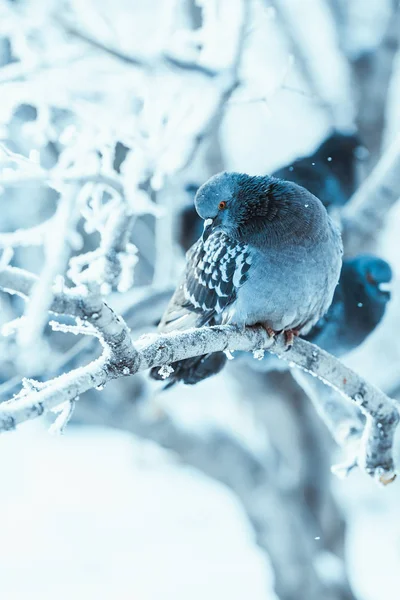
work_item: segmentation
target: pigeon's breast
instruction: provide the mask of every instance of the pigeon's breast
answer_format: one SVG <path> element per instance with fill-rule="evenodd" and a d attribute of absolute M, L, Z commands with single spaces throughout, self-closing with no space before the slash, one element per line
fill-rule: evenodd
<path fill-rule="evenodd" d="M 340 240 L 328 239 L 317 243 L 302 246 L 290 245 L 277 249 L 253 250 L 252 263 L 246 283 L 238 290 L 236 302 L 231 307 L 227 320 L 240 325 L 250 325 L 262 323 L 276 330 L 301 328 L 303 332 L 307 332 L 327 310 L 330 306 L 339 277 L 341 264 L 341 249 Z"/>

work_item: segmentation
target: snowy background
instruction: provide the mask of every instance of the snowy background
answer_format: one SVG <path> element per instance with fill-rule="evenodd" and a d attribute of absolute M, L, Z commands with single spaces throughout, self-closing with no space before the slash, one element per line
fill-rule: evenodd
<path fill-rule="evenodd" d="M 134 214 L 120 282 L 104 284 L 109 304 L 126 319 L 135 337 L 154 328 L 182 267 L 185 256 L 179 242 L 179 212 L 193 201 L 188 189 L 224 168 L 256 174 L 270 172 L 314 151 L 333 130 L 358 131 L 370 154 L 359 179 L 361 184 L 396 137 L 400 127 L 400 23 L 398 2 L 385 0 L 177 0 L 0 0 L 0 245 L 6 256 L 10 244 L 15 248 L 11 263 L 53 280 L 67 272 L 69 257 L 95 251 L 121 186 Z M 398 481 L 384 490 L 358 471 L 341 481 L 330 473 L 330 466 L 343 458 L 307 398 L 297 397 L 287 373 L 272 391 L 256 370 L 244 366 L 240 384 L 231 363 L 223 373 L 194 387 L 177 386 L 166 392 L 142 375 L 117 381 L 83 395 L 63 437 L 48 434 L 54 414 L 0 437 L 0 596 L 6 600 L 94 599 L 143 600 L 217 599 L 288 600 L 398 600 L 400 585 L 400 489 Z M 96 344 L 77 354 L 74 347 L 82 338 L 51 330 L 45 321 L 0 339 L 1 402 L 19 390 L 22 377 L 45 380 L 95 357 Z M 399 202 L 387 216 L 374 252 L 389 261 L 394 271 L 393 296 L 383 322 L 345 362 L 387 393 L 400 396 L 400 344 L 397 334 L 400 310 Z M 79 211 L 57 221 L 52 217 L 70 185 L 76 186 Z M 23 314 L 21 300 L 1 292 L 0 318 L 2 325 Z M 88 255 L 94 271 L 69 271 L 70 278 L 95 277 L 102 257 Z M 312 517 L 307 494 L 310 485 L 316 491 L 319 518 Z M 12 241 L 5 234 L 28 229 Z"/>

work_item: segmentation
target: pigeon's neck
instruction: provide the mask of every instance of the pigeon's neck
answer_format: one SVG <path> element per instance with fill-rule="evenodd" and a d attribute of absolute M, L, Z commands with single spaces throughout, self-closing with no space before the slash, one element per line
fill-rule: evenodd
<path fill-rule="evenodd" d="M 306 246 L 310 243 L 316 243 L 320 239 L 325 236 L 330 228 L 328 223 L 329 217 L 319 200 L 310 195 L 304 200 L 282 201 L 273 219 L 271 220 L 262 216 L 256 216 L 247 222 L 240 235 L 256 248 L 277 247 L 292 244 Z"/>

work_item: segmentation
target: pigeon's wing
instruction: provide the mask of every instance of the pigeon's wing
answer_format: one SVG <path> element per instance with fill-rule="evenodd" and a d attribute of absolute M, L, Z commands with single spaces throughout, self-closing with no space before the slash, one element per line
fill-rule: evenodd
<path fill-rule="evenodd" d="M 237 242 L 221 232 L 214 232 L 205 240 L 201 237 L 188 252 L 185 272 L 180 284 L 173 296 L 161 321 L 159 328 L 164 331 L 196 327 L 220 321 L 222 313 L 227 306 L 234 302 L 238 288 L 246 281 L 251 263 L 251 256 L 247 245 Z"/>

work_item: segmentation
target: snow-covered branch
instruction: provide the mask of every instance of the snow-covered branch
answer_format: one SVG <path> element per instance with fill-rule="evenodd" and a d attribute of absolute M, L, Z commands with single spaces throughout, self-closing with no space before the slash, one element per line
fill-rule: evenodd
<path fill-rule="evenodd" d="M 292 375 L 311 401 L 317 413 L 327 427 L 336 443 L 344 450 L 345 459 L 339 464 L 331 467 L 333 472 L 340 476 L 345 476 L 356 466 L 365 427 L 365 419 L 359 408 L 354 404 L 349 403 L 346 399 L 340 396 L 334 388 L 324 385 L 321 381 L 307 373 L 293 368 Z"/>
<path fill-rule="evenodd" d="M 90 324 L 97 330 L 105 348 L 104 356 L 82 369 L 78 369 L 49 382 L 44 389 L 11 401 L 3 405 L 0 412 L 0 430 L 8 429 L 70 400 L 91 388 L 101 386 L 113 378 L 130 375 L 157 366 L 169 365 L 175 361 L 212 352 L 231 350 L 252 351 L 263 348 L 318 377 L 360 408 L 367 418 L 358 464 L 369 474 L 386 483 L 394 479 L 395 473 L 392 451 L 393 438 L 399 419 L 396 403 L 332 356 L 315 346 L 301 339 L 296 339 L 292 348 L 288 352 L 281 337 L 272 340 L 262 328 L 249 328 L 241 330 L 233 326 L 219 326 L 195 329 L 164 335 L 145 335 L 133 345 L 128 327 L 99 296 L 90 296 L 85 290 L 73 289 L 55 294 L 50 308 L 53 312 L 75 316 Z M 37 279 L 28 273 L 8 266 L 0 274 L 0 288 L 28 297 Z"/>
<path fill-rule="evenodd" d="M 292 373 L 295 379 L 303 389 L 312 401 L 316 410 L 331 432 L 332 436 L 339 446 L 346 447 L 356 439 L 361 438 L 365 424 L 362 414 L 357 406 L 346 401 L 343 397 L 339 395 L 335 389 L 325 385 L 319 380 L 300 370 L 293 369 Z"/>
<path fill-rule="evenodd" d="M 108 293 L 113 290 L 126 291 L 130 288 L 133 282 L 133 268 L 136 263 L 136 247 L 128 241 L 135 216 L 124 199 L 121 198 L 113 201 L 109 207 L 100 212 L 107 210 L 107 217 L 104 223 L 97 223 L 96 229 L 99 229 L 101 236 L 100 246 L 97 250 L 79 255 L 70 259 L 70 268 L 68 274 L 76 285 L 84 284 L 89 285 L 92 290 L 97 286 L 102 293 Z"/>

